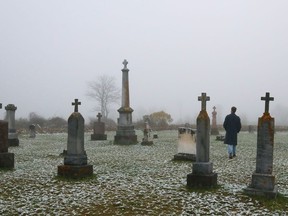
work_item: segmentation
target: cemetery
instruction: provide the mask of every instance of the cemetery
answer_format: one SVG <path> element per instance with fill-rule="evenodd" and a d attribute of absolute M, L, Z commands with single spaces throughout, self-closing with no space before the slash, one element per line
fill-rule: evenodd
<path fill-rule="evenodd" d="M 152 131 L 149 123 L 150 119 L 146 116 L 143 128 L 136 128 L 132 120 L 133 110 L 130 106 L 129 93 L 128 62 L 124 59 L 122 73 L 122 104 L 118 110 L 119 116 L 116 130 L 105 131 L 105 123 L 101 121 L 101 113 L 96 114 L 98 119 L 93 125 L 93 134 L 85 129 L 85 120 L 81 114 L 81 102 L 76 98 L 71 104 L 73 108 L 67 122 L 67 132 L 49 133 L 37 133 L 35 124 L 29 124 L 29 131 L 18 134 L 15 122 L 15 112 L 17 108 L 13 103 L 5 107 L 8 121 L 0 120 L 0 215 L 7 215 L 286 215 L 288 208 L 287 141 L 288 131 L 276 131 L 274 119 L 269 112 L 269 103 L 275 99 L 268 92 L 260 99 L 266 103 L 263 115 L 258 118 L 257 134 L 248 126 L 243 126 L 248 129 L 240 131 L 237 154 L 228 159 L 227 148 L 223 141 L 224 128 L 216 124 L 216 107 L 213 108 L 211 125 L 206 105 L 211 98 L 204 92 L 197 98 L 201 108 L 196 120 L 195 130 L 190 124 L 175 129 Z"/>

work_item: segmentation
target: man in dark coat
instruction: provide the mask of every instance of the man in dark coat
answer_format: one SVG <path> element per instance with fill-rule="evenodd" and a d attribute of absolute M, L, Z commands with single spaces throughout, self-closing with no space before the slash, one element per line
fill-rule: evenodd
<path fill-rule="evenodd" d="M 231 109 L 231 114 L 230 114 L 226 116 L 224 121 L 223 126 L 226 132 L 224 143 L 228 145 L 228 150 L 229 158 L 231 159 L 236 156 L 237 135 L 240 132 L 241 128 L 241 121 L 239 117 L 235 114 L 237 109 L 233 106 Z"/>

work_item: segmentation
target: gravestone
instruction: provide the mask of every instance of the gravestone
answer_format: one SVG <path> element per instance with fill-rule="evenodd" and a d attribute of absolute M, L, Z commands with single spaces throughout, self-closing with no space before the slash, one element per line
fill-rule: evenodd
<path fill-rule="evenodd" d="M 29 138 L 35 138 L 36 136 L 36 128 L 35 124 L 31 124 L 30 126 L 29 124 Z"/>
<path fill-rule="evenodd" d="M 197 137 L 196 144 L 196 162 L 193 163 L 192 171 L 193 172 L 187 175 L 187 187 L 212 187 L 217 185 L 217 173 L 213 173 L 213 163 L 209 162 L 210 150 L 210 120 L 206 110 L 206 101 L 210 101 L 210 97 L 206 96 L 206 93 L 202 93 L 202 95 L 198 97 L 198 101 L 201 101 L 201 110 L 197 118 L 197 122 L 196 137 Z"/>
<path fill-rule="evenodd" d="M 14 167 L 14 153 L 9 153 L 8 150 L 8 122 L 1 120 L 0 121 L 0 168 L 13 169 Z"/>
<path fill-rule="evenodd" d="M 84 119 L 78 111 L 78 105 L 82 105 L 80 101 L 79 103 L 77 98 L 74 103 L 72 103 L 75 107 L 73 112 L 68 119 L 68 136 L 67 149 L 67 153 L 64 157 L 64 165 L 58 165 L 58 176 L 70 178 L 80 178 L 89 176 L 93 175 L 93 166 L 87 164 L 87 156 L 84 147 Z"/>
<path fill-rule="evenodd" d="M 144 136 L 142 141 L 141 144 L 142 145 L 152 145 L 153 143 L 153 142 L 150 137 L 151 137 L 151 130 L 149 125 L 148 122 L 145 122 L 145 127 L 143 131 Z"/>
<path fill-rule="evenodd" d="M 179 160 L 196 161 L 196 141 L 195 137 L 196 137 L 195 131 L 191 130 L 193 129 L 189 127 L 179 127 L 178 130 L 178 143 L 177 154 L 174 155 L 174 160 Z"/>
<path fill-rule="evenodd" d="M 269 101 L 273 101 L 275 99 L 272 97 L 270 97 L 270 93 L 266 91 L 266 96 L 260 99 L 265 101 L 265 110 L 262 117 L 258 118 L 257 144 L 256 169 L 252 175 L 252 179 L 251 183 L 248 187 L 244 189 L 244 192 L 248 194 L 264 196 L 268 198 L 275 198 L 277 194 L 277 186 L 275 182 L 275 177 L 273 174 L 273 161 L 274 139 L 274 130 L 275 132 L 274 123 L 274 118 L 270 116 L 269 109 Z"/>
<path fill-rule="evenodd" d="M 91 140 L 107 140 L 107 135 L 105 133 L 105 123 L 103 122 L 101 122 L 101 117 L 102 117 L 101 113 L 97 113 L 99 114 L 97 115 L 98 121 L 96 122 L 94 122 L 94 126 L 93 129 L 94 133 L 92 134 L 91 135 Z"/>
<path fill-rule="evenodd" d="M 215 111 L 216 109 L 215 105 L 213 108 L 212 117 L 212 124 L 211 131 L 211 135 L 219 135 L 219 131 L 217 127 L 217 119 L 216 121 L 217 112 Z"/>
<path fill-rule="evenodd" d="M 129 93 L 129 79 L 128 74 L 129 70 L 127 67 L 128 61 L 127 63 L 126 58 L 123 62 L 124 67 L 122 70 L 122 104 L 121 108 L 118 109 L 119 115 L 117 128 L 116 135 L 114 138 L 114 144 L 127 145 L 132 144 L 136 144 L 137 142 L 137 136 L 135 133 L 134 126 L 132 123 L 132 114 L 133 110 L 130 106 Z"/>
<path fill-rule="evenodd" d="M 17 107 L 13 104 L 9 104 L 5 107 L 6 113 L 7 111 L 8 128 L 8 145 L 11 146 L 19 146 L 19 142 L 18 135 L 16 131 L 15 122 L 15 112 L 17 109 Z"/>

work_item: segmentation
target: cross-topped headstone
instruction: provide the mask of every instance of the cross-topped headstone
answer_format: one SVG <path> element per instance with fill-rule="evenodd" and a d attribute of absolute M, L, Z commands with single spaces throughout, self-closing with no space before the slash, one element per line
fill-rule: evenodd
<path fill-rule="evenodd" d="M 125 69 L 127 69 L 127 66 L 128 62 L 125 58 L 123 62 L 124 68 Z"/>
<path fill-rule="evenodd" d="M 213 110 L 215 113 L 216 108 L 214 105 Z"/>
<path fill-rule="evenodd" d="M 98 122 L 101 122 L 101 117 L 102 117 L 101 113 L 98 113 L 97 118 L 98 118 Z"/>
<path fill-rule="evenodd" d="M 74 99 L 75 102 L 72 102 L 72 105 L 76 107 L 74 107 L 74 112 L 78 112 L 78 105 L 81 105 L 81 102 L 78 102 L 78 99 Z"/>
<path fill-rule="evenodd" d="M 270 93 L 268 92 L 266 92 L 266 96 L 264 97 L 260 97 L 262 98 L 260 99 L 265 101 L 265 113 L 269 113 L 269 101 L 274 101 L 274 97 L 270 97 Z"/>
<path fill-rule="evenodd" d="M 206 101 L 210 101 L 210 97 L 205 95 L 207 94 L 206 93 L 202 93 L 201 96 L 198 96 L 198 101 L 201 101 L 201 110 L 206 110 Z"/>

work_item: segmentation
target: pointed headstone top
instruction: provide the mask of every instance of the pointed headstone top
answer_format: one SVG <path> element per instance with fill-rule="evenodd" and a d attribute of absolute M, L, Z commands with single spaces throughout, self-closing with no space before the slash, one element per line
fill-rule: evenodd
<path fill-rule="evenodd" d="M 76 107 L 74 107 L 74 112 L 78 112 L 78 105 L 81 105 L 81 102 L 78 102 L 78 99 L 74 99 L 75 102 L 72 102 L 72 105 Z"/>
<path fill-rule="evenodd" d="M 123 62 L 124 68 L 122 69 L 128 69 L 127 66 L 128 62 L 125 58 Z"/>
<path fill-rule="evenodd" d="M 206 101 L 210 101 L 210 97 L 205 95 L 207 94 L 206 93 L 202 93 L 201 96 L 198 97 L 198 101 L 201 101 L 201 110 L 206 110 Z"/>
<path fill-rule="evenodd" d="M 265 113 L 269 113 L 269 103 L 270 101 L 274 101 L 274 97 L 270 97 L 270 93 L 268 92 L 267 91 L 265 97 L 260 97 L 262 98 L 260 99 L 265 101 Z"/>

